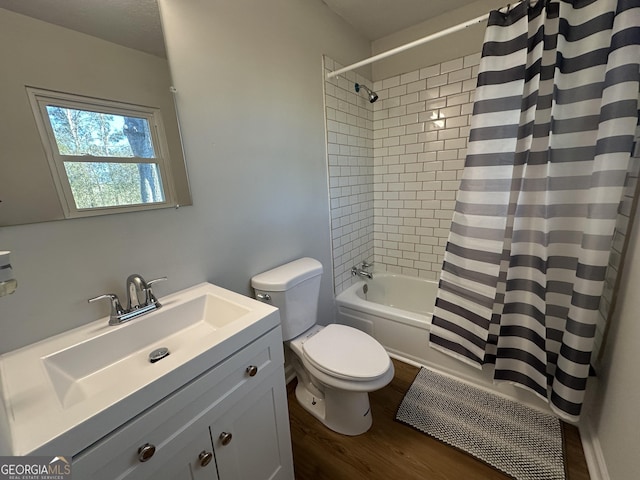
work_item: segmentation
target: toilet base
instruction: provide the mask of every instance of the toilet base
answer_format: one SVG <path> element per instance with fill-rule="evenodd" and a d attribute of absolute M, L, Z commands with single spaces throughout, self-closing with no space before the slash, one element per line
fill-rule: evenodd
<path fill-rule="evenodd" d="M 324 388 L 324 398 L 320 398 L 312 393 L 305 387 L 304 383 L 299 381 L 295 391 L 297 399 L 301 406 L 331 430 L 344 435 L 354 436 L 362 434 L 369 430 L 372 424 L 372 416 L 370 408 L 368 392 L 353 392 L 333 389 L 328 387 Z"/>

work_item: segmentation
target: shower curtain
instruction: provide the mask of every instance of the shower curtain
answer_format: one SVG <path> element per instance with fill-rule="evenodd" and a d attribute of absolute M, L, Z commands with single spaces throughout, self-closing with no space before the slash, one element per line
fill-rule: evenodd
<path fill-rule="evenodd" d="M 542 1 L 521 3 L 504 12 L 492 11 L 488 22 L 479 73 L 466 160 L 443 264 L 429 345 L 480 368 L 487 363 L 495 364 L 494 379 L 524 386 L 549 402 L 556 414 L 570 421 L 578 420 L 586 386 L 599 303 L 618 209 L 623 190 L 638 117 L 640 45 L 640 0 L 602 0 Z"/>

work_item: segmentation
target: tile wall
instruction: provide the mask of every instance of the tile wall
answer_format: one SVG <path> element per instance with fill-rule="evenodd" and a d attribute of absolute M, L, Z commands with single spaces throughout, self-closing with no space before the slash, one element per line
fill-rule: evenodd
<path fill-rule="evenodd" d="M 373 261 L 374 187 L 373 135 L 373 105 L 369 103 L 363 92 L 355 93 L 355 82 L 372 87 L 371 81 L 353 72 L 332 79 L 326 80 L 326 74 L 343 66 L 324 56 L 325 88 L 325 105 L 328 163 L 328 173 L 332 237 L 334 280 L 336 294 L 350 286 L 355 279 L 349 272 L 353 266 L 365 260 Z"/>
<path fill-rule="evenodd" d="M 373 105 L 374 159 L 374 257 L 376 269 L 389 271 L 436 280 L 439 276 L 455 204 L 455 199 L 464 164 L 480 55 L 479 53 L 438 64 L 376 82 L 373 86 L 380 99 Z"/>

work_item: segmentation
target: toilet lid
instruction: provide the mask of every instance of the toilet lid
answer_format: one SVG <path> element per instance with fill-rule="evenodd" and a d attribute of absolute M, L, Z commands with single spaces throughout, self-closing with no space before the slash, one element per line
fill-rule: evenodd
<path fill-rule="evenodd" d="M 381 376 L 386 373 L 389 367 L 390 360 L 386 351 L 375 339 L 361 331 L 354 328 L 338 324 L 329 324 L 302 344 L 302 348 L 306 358 L 312 365 L 325 373 L 336 377 L 357 380 L 370 380 Z"/>

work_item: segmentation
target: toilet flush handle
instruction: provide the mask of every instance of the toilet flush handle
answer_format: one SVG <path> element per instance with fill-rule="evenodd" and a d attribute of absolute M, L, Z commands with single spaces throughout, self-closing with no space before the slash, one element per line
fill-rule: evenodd
<path fill-rule="evenodd" d="M 268 302 L 271 301 L 271 296 L 267 293 L 257 293 L 256 298 L 257 296 L 257 299 L 264 302 Z"/>

